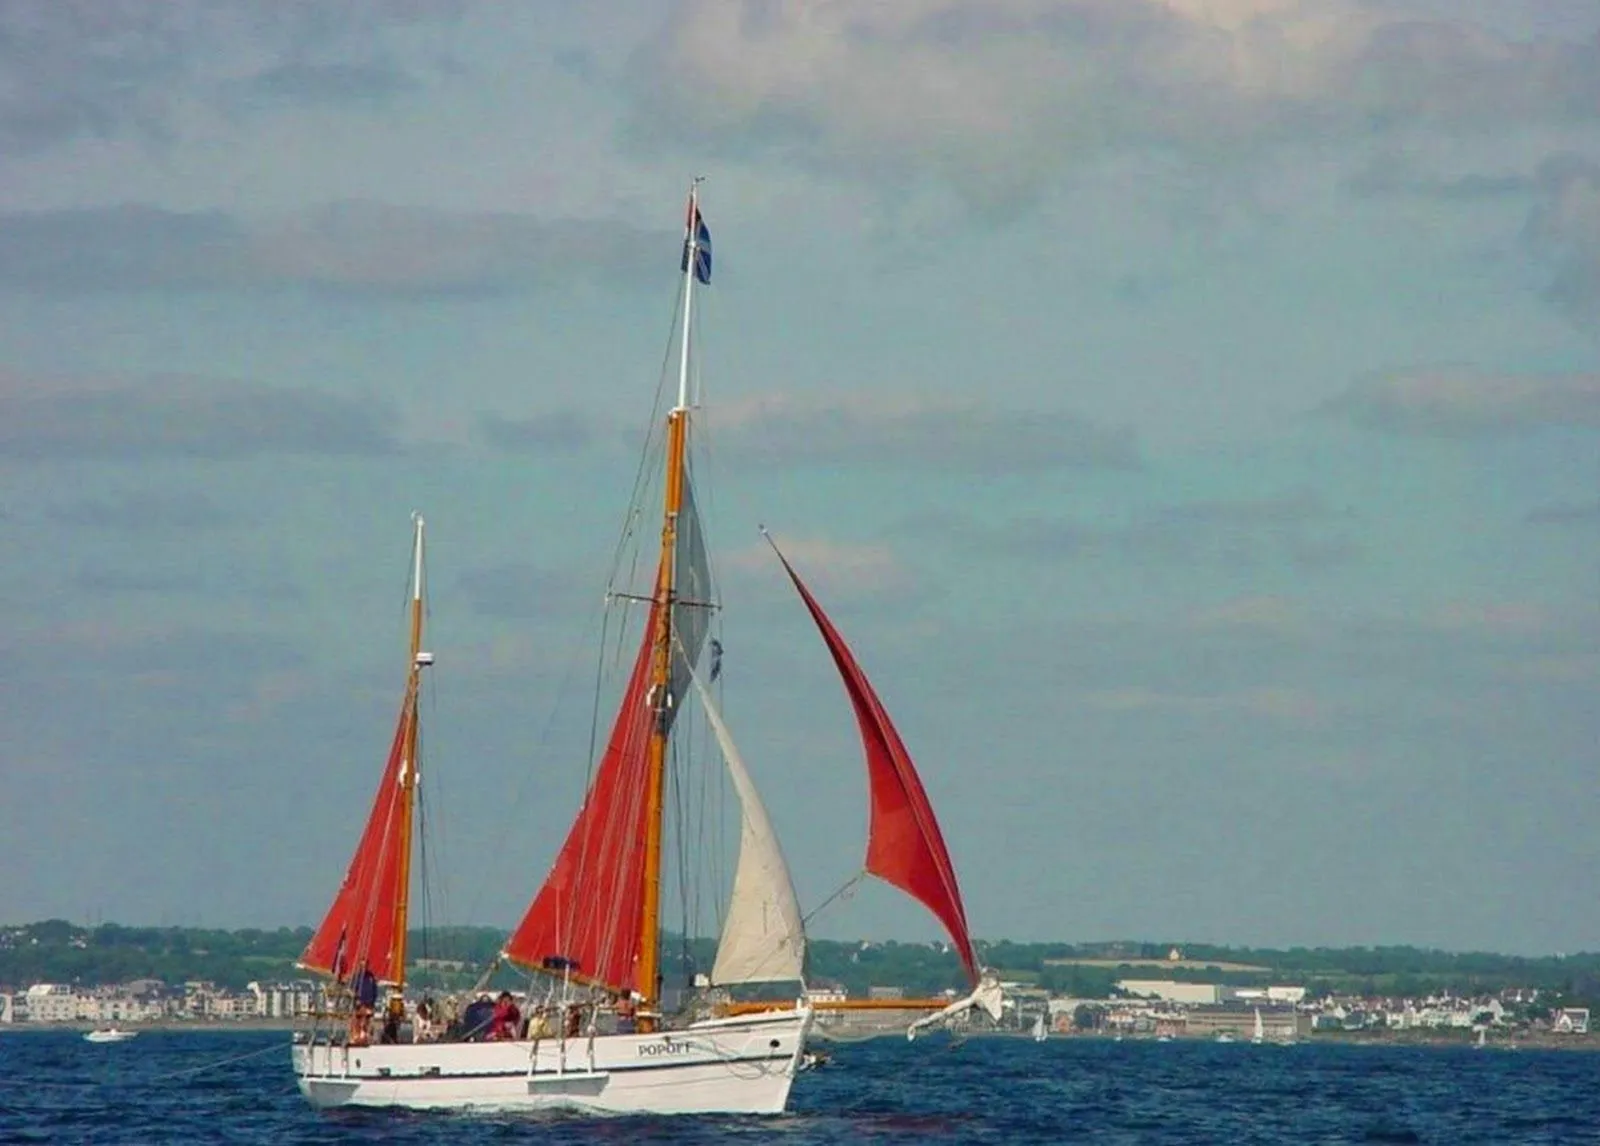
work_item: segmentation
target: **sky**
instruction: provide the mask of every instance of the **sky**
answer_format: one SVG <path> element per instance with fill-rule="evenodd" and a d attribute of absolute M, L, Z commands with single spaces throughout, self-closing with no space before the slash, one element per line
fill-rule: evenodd
<path fill-rule="evenodd" d="M 1539 954 L 1600 948 L 1600 696 L 1600 11 L 1591 0 L 787 0 L 559 3 L 0 0 L 0 917 L 237 927 L 314 924 L 335 892 L 386 753 L 403 682 L 410 512 L 428 517 L 430 691 L 424 711 L 431 914 L 439 922 L 514 924 L 557 850 L 585 782 L 601 601 L 674 321 L 684 192 L 698 175 L 716 275 L 698 300 L 697 476 L 722 590 L 725 711 L 769 806 L 808 911 L 859 869 L 867 809 L 860 749 L 838 677 L 756 528 L 765 523 L 834 616 L 893 714 L 937 809 L 978 937 L 1075 941 L 1119 938 L 1286 946 L 1401 943 Z M 820 936 L 933 940 L 933 918 L 893 890 L 865 885 L 815 918 Z"/>

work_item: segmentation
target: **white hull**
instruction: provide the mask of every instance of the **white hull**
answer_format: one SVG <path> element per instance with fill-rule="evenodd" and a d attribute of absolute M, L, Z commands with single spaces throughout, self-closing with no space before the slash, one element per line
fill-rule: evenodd
<path fill-rule="evenodd" d="M 113 1028 L 105 1030 L 95 1030 L 88 1032 L 84 1035 L 84 1040 L 93 1043 L 116 1043 L 130 1040 L 136 1036 L 137 1031 L 122 1030 Z"/>
<path fill-rule="evenodd" d="M 293 1046 L 293 1064 L 300 1090 L 314 1106 L 402 1107 L 411 1109 L 525 1111 L 566 1109 L 609 1114 L 778 1113 L 784 1111 L 811 1020 L 810 1010 L 758 1014 L 696 1023 L 686 1028 L 649 1034 L 607 1034 L 563 1040 L 381 1045 L 357 1048 L 318 1043 Z"/>

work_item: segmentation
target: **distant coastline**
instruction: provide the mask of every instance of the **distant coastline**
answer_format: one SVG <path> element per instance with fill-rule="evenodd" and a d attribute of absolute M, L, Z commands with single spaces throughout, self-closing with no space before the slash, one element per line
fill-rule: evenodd
<path fill-rule="evenodd" d="M 1411 1032 L 1372 1033 L 1331 1031 L 1305 1036 L 1289 1047 L 1276 1046 L 1272 1049 L 1326 1045 L 1365 1047 L 1412 1047 L 1438 1049 L 1472 1049 L 1476 1046 L 1469 1037 Z M 299 1024 L 289 1019 L 249 1019 L 218 1021 L 169 1019 L 160 1021 L 116 1024 L 121 1028 L 142 1033 L 170 1034 L 291 1033 Z M 1508 1052 L 1520 1050 L 1579 1052 L 1600 1052 L 1600 1036 L 1538 1033 L 1488 1041 L 1482 1050 Z M 85 1022 L 0 1024 L 0 1036 L 13 1035 L 80 1034 L 96 1028 L 96 1024 Z M 1111 1035 L 1101 1032 L 1062 1031 L 1052 1035 L 1052 1039 L 1079 1042 L 1113 1041 Z M 1029 1039 L 1028 1032 L 983 1030 L 967 1032 L 963 1037 Z M 1214 1041 L 1210 1037 L 1198 1035 L 1176 1035 L 1172 1042 L 1198 1045 Z M 1128 1036 L 1125 1041 L 1156 1043 L 1155 1035 L 1141 1034 Z M 871 1037 L 904 1038 L 896 1028 Z"/>
<path fill-rule="evenodd" d="M 187 1020 L 167 1018 L 153 1021 L 131 1021 L 108 1024 L 83 1021 L 61 1022 L 27 1022 L 0 1024 L 0 1036 L 11 1034 L 83 1033 L 108 1025 L 113 1025 L 121 1029 L 143 1033 L 187 1033 L 290 1032 L 297 1028 L 295 1020 L 274 1018 L 227 1020 Z"/>

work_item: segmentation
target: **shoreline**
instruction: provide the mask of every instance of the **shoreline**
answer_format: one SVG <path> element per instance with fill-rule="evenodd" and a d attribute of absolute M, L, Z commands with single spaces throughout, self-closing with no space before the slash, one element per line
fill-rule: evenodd
<path fill-rule="evenodd" d="M 1470 1036 L 1326 1032 L 1299 1037 L 1293 1044 L 1268 1043 L 1274 1047 L 1332 1045 L 1363 1047 L 1411 1047 L 1477 1049 L 1478 1045 Z M 169 1020 L 113 1024 L 120 1029 L 142 1034 L 200 1033 L 209 1034 L 250 1033 L 291 1033 L 305 1023 L 287 1019 L 207 1020 Z M 1536 1033 L 1489 1040 L 1481 1048 L 1488 1051 L 1513 1051 L 1523 1049 L 1542 1051 L 1589 1052 L 1600 1051 L 1600 1038 L 1593 1034 L 1579 1035 Z M 84 1034 L 105 1024 L 70 1022 L 66 1023 L 22 1023 L 0 1024 L 0 1038 L 7 1035 Z M 1113 1036 L 1097 1032 L 1051 1032 L 1050 1041 L 1114 1041 Z M 1028 1032 L 995 1030 L 965 1032 L 964 1038 L 991 1038 L 1030 1039 Z M 1216 1041 L 1208 1035 L 1177 1035 L 1171 1042 L 1197 1045 Z M 1154 1035 L 1133 1035 L 1123 1041 L 1157 1043 Z M 902 1036 L 897 1029 L 871 1037 Z M 1250 1045 L 1249 1039 L 1238 1039 L 1239 1044 Z M 829 1042 L 825 1034 L 820 1041 Z"/>
<path fill-rule="evenodd" d="M 28 1022 L 0 1024 L 0 1034 L 83 1033 L 109 1026 L 136 1033 L 185 1033 L 291 1032 L 302 1024 L 290 1019 L 208 1020 L 179 1020 L 168 1019 L 155 1021 L 100 1023 L 79 1022 L 37 1023 Z"/>

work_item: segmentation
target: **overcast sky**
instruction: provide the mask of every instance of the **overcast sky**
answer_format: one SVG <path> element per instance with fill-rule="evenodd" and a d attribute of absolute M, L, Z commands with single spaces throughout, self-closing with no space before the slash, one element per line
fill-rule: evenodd
<path fill-rule="evenodd" d="M 313 923 L 334 893 L 388 745 L 402 681 L 409 512 L 428 514 L 433 691 L 425 710 L 435 917 L 509 926 L 543 878 L 583 786 L 596 615 L 673 317 L 684 187 L 699 173 L 718 258 L 702 325 L 712 540 L 723 586 L 727 707 L 810 908 L 859 864 L 866 790 L 847 703 L 824 651 L 755 531 L 771 526 L 856 648 L 924 772 L 980 937 L 1298 944 L 1408 943 L 1542 953 L 1600 947 L 1600 155 L 1600 9 L 1590 0 L 943 0 L 544 4 L 0 1 L 0 917 L 242 926 Z M 933 938 L 932 918 L 888 890 L 864 889 L 817 920 L 820 935 Z"/>

